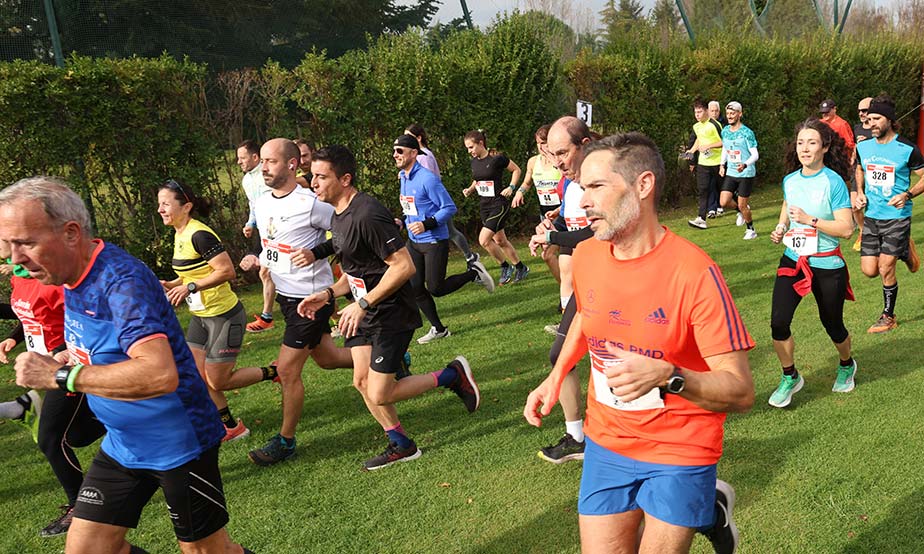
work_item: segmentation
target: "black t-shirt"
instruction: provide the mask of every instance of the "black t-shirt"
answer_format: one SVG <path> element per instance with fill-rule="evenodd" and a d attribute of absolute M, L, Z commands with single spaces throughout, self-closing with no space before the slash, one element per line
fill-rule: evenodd
<path fill-rule="evenodd" d="M 872 136 L 871 129 L 867 129 L 862 126 L 863 125 L 859 123 L 853 126 L 853 130 L 855 142 L 859 142 L 866 139 L 873 138 Z"/>
<path fill-rule="evenodd" d="M 374 198 L 360 191 L 343 212 L 334 214 L 331 226 L 334 250 L 339 258 L 344 272 L 348 274 L 354 298 L 358 299 L 377 286 L 388 267 L 384 260 L 405 246 L 391 213 Z M 390 296 L 382 300 L 369 310 L 361 326 L 362 330 L 376 333 L 384 331 L 391 333 L 417 329 L 422 325 L 412 287 L 408 281 Z"/>
<path fill-rule="evenodd" d="M 471 161 L 471 167 L 474 181 L 476 181 L 477 189 L 476 193 L 480 198 L 482 205 L 496 205 L 503 206 L 509 201 L 500 194 L 504 188 L 503 178 L 504 172 L 510 163 L 510 159 L 506 155 L 500 154 L 495 156 L 489 155 L 481 159 L 473 157 Z M 486 190 L 493 192 L 490 196 L 485 196 L 481 193 Z"/>

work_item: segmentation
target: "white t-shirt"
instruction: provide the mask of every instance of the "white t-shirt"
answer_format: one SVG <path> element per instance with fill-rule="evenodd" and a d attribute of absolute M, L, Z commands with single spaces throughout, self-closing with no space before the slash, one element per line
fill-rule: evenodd
<path fill-rule="evenodd" d="M 259 197 L 273 189 L 266 185 L 262 173 L 262 162 L 253 169 L 243 175 L 242 182 L 242 187 L 247 198 L 250 212 L 247 224 L 253 226 L 255 222 L 254 215 L 254 201 Z"/>

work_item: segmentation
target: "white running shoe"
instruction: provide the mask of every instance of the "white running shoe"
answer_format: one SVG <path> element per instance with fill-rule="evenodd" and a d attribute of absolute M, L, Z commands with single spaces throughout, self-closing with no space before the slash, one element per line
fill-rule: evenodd
<path fill-rule="evenodd" d="M 436 340 L 448 337 L 451 334 L 448 327 L 442 332 L 438 332 L 435 327 L 436 326 L 431 326 L 430 330 L 426 334 L 422 336 L 417 340 L 418 344 L 426 344 Z"/>
<path fill-rule="evenodd" d="M 688 224 L 693 227 L 701 229 L 707 229 L 707 224 L 705 220 L 701 217 L 697 217 L 696 219 L 690 220 L 689 219 Z"/>
<path fill-rule="evenodd" d="M 743 240 L 751 240 L 755 239 L 759 236 L 758 235 L 755 230 L 751 229 L 747 229 L 744 235 Z"/>
<path fill-rule="evenodd" d="M 724 208 L 720 208 L 722 207 L 716 209 L 715 216 L 718 217 L 722 217 L 725 213 L 725 212 Z"/>
<path fill-rule="evenodd" d="M 484 286 L 488 293 L 493 293 L 495 289 L 495 283 L 493 278 L 483 264 L 479 261 L 475 260 L 469 264 L 470 269 L 474 270 L 477 274 L 475 282 Z"/>
<path fill-rule="evenodd" d="M 738 212 L 736 218 L 736 226 L 742 226 L 746 223 L 741 212 Z"/>

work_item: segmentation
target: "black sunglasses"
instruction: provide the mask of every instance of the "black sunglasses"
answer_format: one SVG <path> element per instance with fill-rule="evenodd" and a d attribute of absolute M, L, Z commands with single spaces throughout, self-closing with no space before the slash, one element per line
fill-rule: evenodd
<path fill-rule="evenodd" d="M 189 196 L 181 184 L 175 180 L 169 179 L 163 184 L 167 187 L 179 192 L 184 196 L 187 204 L 192 202 Z"/>

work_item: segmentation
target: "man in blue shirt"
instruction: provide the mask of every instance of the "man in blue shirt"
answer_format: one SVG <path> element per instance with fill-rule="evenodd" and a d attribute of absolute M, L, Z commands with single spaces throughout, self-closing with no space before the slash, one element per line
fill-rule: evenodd
<path fill-rule="evenodd" d="M 159 487 L 163 490 L 176 535 L 184 552 L 249 552 L 231 541 L 224 527 L 229 520 L 218 465 L 218 450 L 224 431 L 216 409 L 197 370 L 181 328 L 157 278 L 147 267 L 118 247 L 93 238 L 88 213 L 80 197 L 62 182 L 46 177 L 26 178 L 0 192 L 0 239 L 9 243 L 13 260 L 42 283 L 65 286 L 65 339 L 68 349 L 56 358 L 32 352 L 22 353 L 16 360 L 17 383 L 31 388 L 85 393 L 93 411 L 108 433 L 81 486 L 66 546 L 68 553 L 144 553 L 125 541 L 127 529 L 136 527 L 144 507 Z"/>
<path fill-rule="evenodd" d="M 720 174 L 724 179 L 720 196 L 720 206 L 738 210 L 736 226 L 747 225 L 743 240 L 752 240 L 758 237 L 753 227 L 752 215 L 748 204 L 756 174 L 756 163 L 759 157 L 757 148 L 758 144 L 753 131 L 741 122 L 742 106 L 738 101 L 732 101 L 726 107 L 728 123 L 721 131 L 722 147 Z M 737 194 L 737 202 L 732 201 L 735 194 Z"/>
<path fill-rule="evenodd" d="M 910 184 L 910 174 L 924 175 L 924 157 L 914 144 L 898 134 L 899 128 L 895 112 L 895 105 L 890 97 L 883 95 L 875 98 L 870 102 L 867 119 L 873 138 L 856 144 L 858 162 L 856 170 L 857 194 L 857 207 L 866 207 L 861 245 L 861 269 L 867 277 L 880 276 L 882 280 L 884 305 L 882 315 L 868 330 L 869 334 L 887 332 L 897 327 L 894 311 L 898 290 L 895 268 L 897 258 L 905 261 L 911 272 L 917 272 L 921 263 L 910 235 L 912 204 L 911 199 L 924 191 L 924 182 L 920 181 L 912 188 Z"/>
<path fill-rule="evenodd" d="M 399 170 L 400 190 L 400 201 L 409 239 L 408 249 L 416 269 L 410 281 L 415 294 L 417 305 L 431 324 L 430 331 L 418 339 L 418 344 L 425 344 L 451 335 L 448 328 L 444 326 L 438 315 L 433 297 L 444 296 L 457 290 L 469 282 L 481 283 L 491 293 L 494 289 L 494 281 L 482 263 L 476 259 L 469 261 L 469 269 L 463 273 L 446 277 L 448 255 L 448 224 L 456 210 L 456 206 L 437 175 L 422 166 L 417 160 L 418 155 L 426 156 L 415 137 L 404 133 L 395 140 L 393 148 L 393 157 Z"/>

